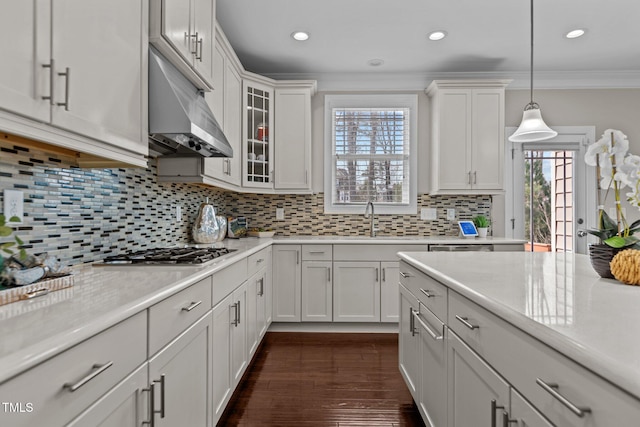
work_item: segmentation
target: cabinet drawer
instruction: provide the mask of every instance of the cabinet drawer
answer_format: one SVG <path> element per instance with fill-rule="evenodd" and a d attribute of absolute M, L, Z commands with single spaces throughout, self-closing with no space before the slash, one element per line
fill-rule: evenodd
<path fill-rule="evenodd" d="M 171 340 L 180 334 L 209 310 L 212 308 L 212 292 L 211 288 L 212 284 L 211 277 L 207 277 L 199 282 L 156 304 L 149 309 L 149 356 L 153 355 Z"/>
<path fill-rule="evenodd" d="M 556 425 L 571 427 L 634 425 L 640 417 L 640 401 L 632 397 L 588 370 L 455 292 L 449 292 L 449 328 L 453 330 L 472 348 L 490 364 L 496 368 L 528 401 Z M 579 408 L 589 408 L 591 412 L 586 412 L 581 416 L 577 415 L 560 402 L 563 397 Z M 557 389 L 545 390 L 538 379 L 547 384 L 557 384 Z"/>
<path fill-rule="evenodd" d="M 402 251 L 407 252 L 426 252 L 429 247 L 425 244 L 407 244 L 403 245 L 391 244 L 342 244 L 333 246 L 333 257 L 334 261 L 398 261 L 397 253 Z"/>
<path fill-rule="evenodd" d="M 247 263 L 248 272 L 247 276 L 251 276 L 256 273 L 262 268 L 265 267 L 268 259 L 268 248 L 265 248 L 249 256 Z"/>
<path fill-rule="evenodd" d="M 415 268 L 402 261 L 400 264 L 400 282 L 426 307 L 434 313 L 437 317 L 443 321 L 447 319 L 447 297 L 448 291 L 447 287 L 427 276 Z"/>
<path fill-rule="evenodd" d="M 245 281 L 248 277 L 248 263 L 246 258 L 235 263 L 212 275 L 213 289 L 213 295 L 212 306 L 216 305 Z"/>
<path fill-rule="evenodd" d="M 332 261 L 333 257 L 333 250 L 332 245 L 302 245 L 302 261 Z"/>
<path fill-rule="evenodd" d="M 64 425 L 98 399 L 146 360 L 146 312 L 141 312 L 12 379 L 0 385 L 0 401 L 20 405 L 23 412 L 3 409 L 0 413 L 0 424 L 14 427 L 27 426 L 55 426 Z"/>

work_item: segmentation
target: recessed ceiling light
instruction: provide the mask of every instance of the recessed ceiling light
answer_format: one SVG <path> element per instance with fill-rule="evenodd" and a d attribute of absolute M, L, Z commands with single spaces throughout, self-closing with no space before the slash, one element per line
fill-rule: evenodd
<path fill-rule="evenodd" d="M 565 36 L 566 38 L 571 39 L 577 38 L 582 36 L 585 34 L 585 30 L 583 29 L 574 29 L 576 30 L 569 31 Z"/>
<path fill-rule="evenodd" d="M 291 34 L 291 36 L 292 38 L 298 41 L 305 41 L 309 39 L 309 33 L 302 31 L 296 31 Z"/>
<path fill-rule="evenodd" d="M 447 32 L 442 30 L 438 30 L 438 31 L 431 32 L 428 37 L 429 39 L 433 41 L 437 41 L 441 40 L 447 36 Z"/>
<path fill-rule="evenodd" d="M 380 59 L 372 59 L 367 62 L 369 66 L 376 67 L 383 65 L 384 64 L 384 60 Z"/>

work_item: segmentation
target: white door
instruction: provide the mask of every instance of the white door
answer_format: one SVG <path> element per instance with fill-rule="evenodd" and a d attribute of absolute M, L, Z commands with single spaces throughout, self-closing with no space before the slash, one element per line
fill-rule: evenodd
<path fill-rule="evenodd" d="M 584 229 L 594 227 L 596 206 L 595 170 L 586 166 L 583 160 L 587 145 L 595 141 L 595 127 L 557 127 L 558 136 L 548 141 L 532 143 L 508 143 L 507 164 L 507 194 L 505 200 L 506 213 L 505 218 L 505 236 L 527 239 L 526 251 L 543 251 L 587 253 L 587 238 Z M 507 128 L 507 135 L 512 134 L 516 128 Z"/>

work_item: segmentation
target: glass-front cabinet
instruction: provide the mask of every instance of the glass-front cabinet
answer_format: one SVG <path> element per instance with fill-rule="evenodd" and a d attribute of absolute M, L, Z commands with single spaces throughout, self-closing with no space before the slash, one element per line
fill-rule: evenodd
<path fill-rule="evenodd" d="M 245 146 L 243 152 L 244 171 L 243 182 L 243 187 L 273 188 L 273 135 L 269 134 L 273 127 L 273 87 L 246 79 L 243 84 L 245 100 L 244 110 L 245 114 L 243 139 Z"/>

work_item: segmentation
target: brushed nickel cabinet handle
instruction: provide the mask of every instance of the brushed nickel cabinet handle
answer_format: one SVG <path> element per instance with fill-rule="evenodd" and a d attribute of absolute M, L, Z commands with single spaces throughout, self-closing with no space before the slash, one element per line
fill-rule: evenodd
<path fill-rule="evenodd" d="M 160 414 L 161 418 L 165 418 L 165 375 L 161 373 L 160 379 L 159 381 L 155 381 L 160 383 L 161 389 L 160 388 L 161 396 L 161 403 Z"/>
<path fill-rule="evenodd" d="M 497 402 L 494 398 L 492 401 L 491 399 L 491 427 L 497 427 L 496 424 L 497 419 L 496 415 L 496 411 L 499 409 L 505 409 L 505 407 L 503 406 L 499 406 L 498 407 Z"/>
<path fill-rule="evenodd" d="M 201 38 L 197 41 L 196 50 L 196 54 L 195 59 L 200 61 L 201 63 L 202 61 L 203 43 L 203 38 Z M 198 45 L 200 48 L 200 53 L 198 56 Z"/>
<path fill-rule="evenodd" d="M 415 320 L 419 322 L 423 329 L 425 329 L 432 339 L 437 340 L 441 340 L 445 337 L 443 335 L 439 335 L 429 327 L 429 325 L 421 319 L 419 315 L 419 311 L 414 311 Z"/>
<path fill-rule="evenodd" d="M 409 307 L 410 314 L 409 325 L 411 331 L 411 335 L 412 337 L 415 336 L 415 315 L 416 311 L 411 307 Z"/>
<path fill-rule="evenodd" d="M 180 310 L 182 311 L 190 312 L 191 311 L 200 305 L 201 305 L 202 301 L 198 301 L 196 302 L 191 302 L 190 306 L 184 307 Z"/>
<path fill-rule="evenodd" d="M 455 318 L 462 323 L 471 330 L 478 329 L 479 327 L 478 325 L 474 325 L 468 322 L 468 318 L 466 317 L 462 317 L 458 315 L 455 315 Z"/>
<path fill-rule="evenodd" d="M 554 383 L 547 383 L 540 378 L 536 378 L 536 383 L 573 413 L 577 416 L 581 418 L 587 413 L 591 413 L 591 409 L 588 407 L 580 407 L 574 404 L 561 394 L 558 392 L 559 385 Z"/>
<path fill-rule="evenodd" d="M 385 282 L 386 282 L 386 268 L 382 268 L 382 281 Z"/>
<path fill-rule="evenodd" d="M 375 271 L 375 278 L 376 276 L 375 281 L 378 282 L 379 282 L 379 268 L 376 268 Z"/>
<path fill-rule="evenodd" d="M 110 361 L 102 365 L 98 364 L 94 364 L 92 367 L 92 372 L 74 384 L 69 383 L 65 383 L 62 387 L 67 389 L 71 392 L 74 392 L 102 373 L 112 366 L 114 362 Z"/>
<path fill-rule="evenodd" d="M 190 39 L 195 39 L 195 44 L 194 42 L 195 50 L 191 50 L 191 54 L 196 55 L 197 58 L 198 34 L 198 32 L 196 32 L 195 35 L 190 35 Z M 191 46 L 191 43 L 190 44 Z"/>
<path fill-rule="evenodd" d="M 405 273 L 401 271 L 398 273 L 404 278 L 409 278 L 414 276 L 408 273 Z"/>
<path fill-rule="evenodd" d="M 509 414 L 505 411 L 503 411 L 502 416 L 502 423 L 503 427 L 509 427 L 509 424 L 518 423 L 519 423 L 517 419 L 515 420 L 513 420 L 509 418 Z"/>
<path fill-rule="evenodd" d="M 420 291 L 428 298 L 436 297 L 438 295 L 433 294 L 431 290 L 426 290 L 421 288 Z"/>
<path fill-rule="evenodd" d="M 65 78 L 65 101 L 56 103 L 57 106 L 64 106 L 66 111 L 69 111 L 69 98 L 70 76 L 70 68 L 66 66 L 66 71 L 62 73 L 58 73 L 59 76 L 64 76 Z"/>
<path fill-rule="evenodd" d="M 149 421 L 143 421 L 141 425 L 148 425 L 151 427 L 155 427 L 155 412 L 156 414 L 155 405 L 155 381 L 151 381 L 148 389 L 142 389 L 149 392 L 149 405 L 148 403 L 149 411 Z"/>
<path fill-rule="evenodd" d="M 238 305 L 237 303 L 233 303 L 231 306 L 234 310 L 234 318 L 231 322 L 232 325 L 236 327 L 237 327 L 239 322 L 238 319 Z"/>
<path fill-rule="evenodd" d="M 54 63 L 54 59 L 51 59 L 49 64 L 43 64 L 42 67 L 45 68 L 49 68 L 49 84 L 50 86 L 49 91 L 49 95 L 47 96 L 42 96 L 43 101 L 44 100 L 49 100 L 49 104 L 53 106 L 54 104 L 54 84 L 55 74 Z"/>

